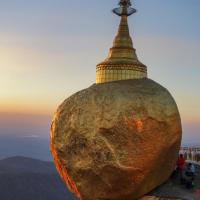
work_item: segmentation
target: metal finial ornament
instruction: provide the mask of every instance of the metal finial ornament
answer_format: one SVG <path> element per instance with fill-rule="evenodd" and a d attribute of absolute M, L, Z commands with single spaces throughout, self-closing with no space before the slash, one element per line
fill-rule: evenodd
<path fill-rule="evenodd" d="M 119 16 L 124 16 L 122 15 L 129 16 L 137 12 L 138 11 L 130 6 L 132 5 L 130 0 L 120 0 L 119 5 L 121 6 L 118 8 L 113 9 L 113 13 L 114 13 Z"/>
<path fill-rule="evenodd" d="M 131 4 L 130 0 L 120 0 L 119 5 L 122 6 L 126 6 L 127 5 L 131 6 Z"/>

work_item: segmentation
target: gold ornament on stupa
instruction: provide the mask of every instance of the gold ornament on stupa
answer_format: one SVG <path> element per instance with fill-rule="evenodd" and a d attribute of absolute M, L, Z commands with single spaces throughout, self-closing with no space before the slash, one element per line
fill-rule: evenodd
<path fill-rule="evenodd" d="M 111 48 L 107 59 L 97 65 L 96 70 L 96 83 L 98 84 L 108 82 L 116 81 L 120 80 L 135 79 L 147 78 L 147 67 L 139 61 L 136 54 L 136 50 L 133 47 L 132 39 L 131 38 L 129 32 L 128 22 L 127 20 L 128 16 L 129 16 L 136 12 L 136 9 L 132 8 L 130 0 L 120 0 L 119 5 L 121 6 L 118 8 L 113 9 L 113 12 L 117 15 L 121 17 L 117 35 L 114 40 L 113 45 L 113 47 Z"/>

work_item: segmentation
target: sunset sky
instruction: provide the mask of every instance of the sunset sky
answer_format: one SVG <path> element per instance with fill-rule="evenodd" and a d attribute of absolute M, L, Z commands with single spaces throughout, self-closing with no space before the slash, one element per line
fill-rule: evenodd
<path fill-rule="evenodd" d="M 87 87 L 95 82 L 95 65 L 105 59 L 112 44 L 119 22 L 119 18 L 111 13 L 111 9 L 117 6 L 118 0 L 78 0 L 74 1 L 68 0 L 0 0 L 0 125 L 0 135 L 13 134 L 35 137 L 39 135 L 47 136 L 51 117 L 59 104 L 66 98 L 75 92 Z M 200 143 L 200 21 L 200 0 L 134 0 L 135 7 L 139 12 L 129 18 L 129 26 L 138 57 L 148 68 L 148 77 L 158 82 L 168 89 L 175 99 L 179 108 L 183 124 L 184 142 Z"/>

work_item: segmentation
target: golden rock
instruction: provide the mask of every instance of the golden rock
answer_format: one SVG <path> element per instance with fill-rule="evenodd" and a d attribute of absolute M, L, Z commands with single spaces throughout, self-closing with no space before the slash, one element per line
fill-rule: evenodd
<path fill-rule="evenodd" d="M 93 85 L 89 88 L 79 92 L 64 101 L 57 111 L 53 120 L 51 130 L 51 149 L 56 166 L 61 176 L 72 192 L 76 193 L 79 198 L 83 200 L 133 200 L 142 196 L 161 184 L 168 179 L 174 169 L 176 162 L 181 140 L 181 125 L 180 118 L 177 107 L 173 99 L 167 90 L 155 82 L 149 79 L 136 79 Z"/>
<path fill-rule="evenodd" d="M 128 29 L 127 17 L 137 11 L 130 7 L 130 0 L 120 0 L 120 8 L 114 9 L 114 13 L 121 16 L 121 20 L 116 38 L 110 51 L 108 58 L 104 61 L 97 65 L 96 80 L 96 84 L 71 96 L 60 105 L 52 121 L 50 142 L 51 150 L 57 170 L 71 192 L 75 193 L 78 198 L 82 200 L 133 200 L 139 198 L 164 182 L 168 179 L 175 167 L 181 141 L 181 122 L 179 113 L 175 102 L 169 92 L 157 83 L 147 78 L 147 68 L 137 58 Z"/>

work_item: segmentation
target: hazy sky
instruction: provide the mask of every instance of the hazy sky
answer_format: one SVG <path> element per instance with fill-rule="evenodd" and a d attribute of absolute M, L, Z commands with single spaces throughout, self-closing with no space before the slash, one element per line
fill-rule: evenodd
<path fill-rule="evenodd" d="M 117 6 L 117 0 L 48 0 L 0 0 L 0 114 L 6 124 L 13 126 L 13 120 L 18 118 L 15 113 L 28 114 L 31 123 L 32 118 L 34 123 L 46 131 L 50 123 L 41 124 L 34 121 L 41 115 L 49 115 L 47 119 L 52 115 L 56 108 L 66 97 L 79 90 L 87 87 L 95 82 L 95 65 L 105 59 L 112 44 L 120 18 L 110 13 L 111 9 Z M 148 67 L 148 73 L 149 77 L 160 83 L 170 91 L 177 102 L 182 118 L 184 130 L 184 139 L 194 141 L 200 140 L 200 46 L 200 0 L 135 0 L 135 6 L 139 12 L 129 19 L 130 30 L 139 59 Z M 15 131 L 20 132 L 23 126 L 17 125 Z M 23 120 L 24 125 L 28 131 L 27 122 Z M 9 113 L 6 118 L 4 113 Z"/>

